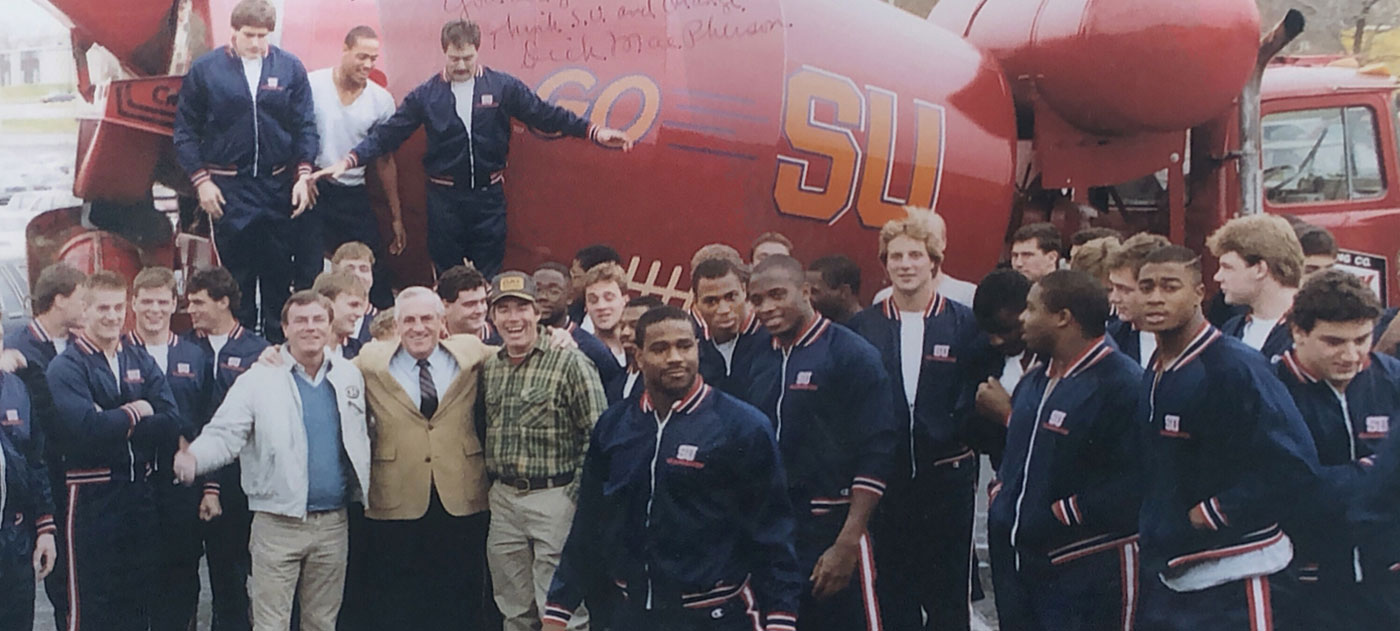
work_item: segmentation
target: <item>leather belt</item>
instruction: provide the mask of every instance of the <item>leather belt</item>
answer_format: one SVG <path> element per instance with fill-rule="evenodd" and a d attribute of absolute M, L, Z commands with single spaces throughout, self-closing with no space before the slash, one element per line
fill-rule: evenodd
<path fill-rule="evenodd" d="M 556 476 L 537 478 L 498 478 L 497 482 L 523 492 L 561 487 L 570 484 L 574 478 L 574 472 L 568 472 Z"/>

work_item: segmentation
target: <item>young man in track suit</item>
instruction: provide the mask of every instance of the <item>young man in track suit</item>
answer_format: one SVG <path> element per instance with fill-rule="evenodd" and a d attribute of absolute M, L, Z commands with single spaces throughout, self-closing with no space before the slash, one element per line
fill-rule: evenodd
<path fill-rule="evenodd" d="M 49 473 L 42 455 L 44 439 L 32 413 L 31 400 L 23 379 L 17 374 L 0 372 L 0 629 L 30 630 L 34 627 L 35 580 L 42 580 L 53 570 L 56 557 L 54 506 Z M 17 351 L 6 352 L 0 347 L 7 370 L 32 371 L 37 369 L 22 358 L 16 359 Z"/>
<path fill-rule="evenodd" d="M 1248 306 L 1246 313 L 1232 317 L 1220 326 L 1222 334 L 1239 339 L 1272 360 L 1292 346 L 1289 312 L 1302 277 L 1305 258 L 1295 231 L 1285 218 L 1271 215 L 1236 217 L 1214 232 L 1207 241 L 1207 246 L 1220 262 L 1214 278 L 1219 284 L 1226 304 Z"/>
<path fill-rule="evenodd" d="M 344 158 L 316 175 L 338 177 L 347 170 L 368 163 L 395 150 L 421 126 L 426 129 L 427 149 L 422 162 L 427 176 L 428 251 L 438 273 L 468 260 L 489 279 L 498 272 L 505 253 L 506 205 L 503 188 L 513 118 L 540 131 L 590 139 L 605 146 L 630 149 L 631 143 L 621 131 L 589 124 L 587 120 L 566 109 L 544 101 L 514 76 L 483 66 L 478 57 L 482 31 L 475 22 L 456 20 L 442 26 L 441 43 L 445 61 L 444 69 L 406 95 L 394 115 L 376 127 Z"/>
<path fill-rule="evenodd" d="M 182 486 L 174 477 L 171 466 L 174 450 L 159 453 L 155 471 L 151 478 L 157 506 L 161 544 L 161 557 L 156 579 L 160 596 L 153 603 L 151 626 L 153 631 L 183 631 L 189 628 L 195 617 L 200 586 L 199 561 L 203 548 L 201 520 L 213 519 L 218 504 L 215 496 L 206 500 L 202 488 Z M 132 307 L 137 325 L 122 338 L 125 344 L 146 350 L 165 374 L 181 419 L 180 438 L 183 443 L 193 440 L 207 415 L 208 396 L 211 389 L 211 369 L 204 351 L 196 344 L 175 335 L 171 330 L 171 318 L 176 308 L 176 280 L 171 269 L 150 266 L 137 274 L 132 284 Z"/>
<path fill-rule="evenodd" d="M 603 581 L 623 595 L 611 627 L 617 631 L 744 630 L 795 631 L 797 606 L 804 583 L 793 550 L 793 522 L 789 493 L 771 424 L 756 408 L 705 384 L 698 374 L 697 341 L 688 314 L 674 307 L 661 307 L 644 314 L 637 324 L 638 352 L 647 392 L 615 404 L 598 420 L 585 463 L 578 507 L 560 565 L 554 576 L 544 618 L 545 629 L 562 629 L 585 597 L 594 609 L 591 587 Z"/>
<path fill-rule="evenodd" d="M 237 462 L 204 478 L 202 503 L 210 503 L 212 511 L 220 514 L 207 524 L 204 536 L 213 602 L 212 630 L 217 631 L 246 631 L 251 628 L 247 582 L 251 567 L 248 544 L 252 517 L 240 481 L 241 473 Z M 193 330 L 185 339 L 202 349 L 205 354 L 211 381 L 206 416 L 200 419 L 201 428 L 222 403 L 227 393 L 237 379 L 254 364 L 268 344 L 266 340 L 242 326 L 233 315 L 243 299 L 238 284 L 228 270 L 220 267 L 194 272 L 185 283 Z"/>
<path fill-rule="evenodd" d="M 178 162 L 197 190 L 201 209 L 209 215 L 220 260 L 238 281 L 247 301 L 235 313 L 242 324 L 280 342 L 280 311 L 293 283 L 310 286 L 312 277 L 297 278 L 292 258 L 303 240 L 315 237 L 314 230 L 305 230 L 300 215 L 311 205 L 313 184 L 310 176 L 319 148 L 312 92 L 301 60 L 268 42 L 276 24 L 276 9 L 269 0 L 242 0 L 231 10 L 232 41 L 196 59 L 182 80 L 173 128 L 173 141 Z M 253 296 L 261 295 L 261 314 Z"/>
<path fill-rule="evenodd" d="M 1143 584 L 1138 621 L 1138 629 L 1207 631 L 1231 629 L 1273 629 L 1275 624 L 1287 627 L 1293 620 L 1271 596 L 1271 577 L 1291 562 L 1292 544 L 1281 528 L 1298 497 L 1307 497 L 1317 481 L 1317 456 L 1308 430 L 1291 398 L 1262 354 L 1206 323 L 1200 307 L 1204 294 L 1198 255 L 1184 247 L 1170 245 L 1148 255 L 1138 277 L 1144 327 L 1158 335 L 1157 358 L 1143 376 L 1139 416 L 1144 433 L 1144 496 L 1139 525 Z"/>
<path fill-rule="evenodd" d="M 970 621 L 972 534 L 978 467 L 977 454 L 968 446 L 967 427 L 976 385 L 969 367 L 979 334 L 972 310 L 937 293 L 933 285 L 943 258 L 941 244 L 929 227 L 928 211 L 910 208 L 908 217 L 887 222 L 879 234 L 879 253 L 894 287 L 891 297 L 859 313 L 849 326 L 879 350 L 888 377 L 886 395 L 903 439 L 895 455 L 897 473 L 883 502 L 874 531 L 882 572 L 880 593 L 885 623 L 892 629 L 969 629 Z"/>
<path fill-rule="evenodd" d="M 70 331 L 82 323 L 84 307 L 81 286 L 86 275 L 65 263 L 57 263 L 42 269 L 31 293 L 33 317 L 25 327 L 11 332 L 5 336 L 5 347 L 20 352 L 24 357 L 26 366 L 14 373 L 22 379 L 29 393 L 33 420 L 46 440 L 39 446 L 49 477 L 49 487 L 55 499 L 53 519 L 59 527 L 56 539 L 58 558 L 53 570 L 44 580 L 44 590 L 52 607 L 56 628 L 66 627 L 68 580 L 67 582 L 64 533 L 66 503 L 64 468 L 61 451 L 53 438 L 55 419 L 55 412 L 46 377 L 48 364 L 69 345 Z"/>
<path fill-rule="evenodd" d="M 1295 297 L 1291 321 L 1294 348 L 1286 351 L 1276 365 L 1278 375 L 1287 387 L 1304 418 L 1318 450 L 1322 479 L 1316 494 L 1303 498 L 1299 513 L 1284 526 L 1295 543 L 1295 559 L 1278 596 L 1294 601 L 1304 629 L 1400 629 L 1400 578 L 1386 568 L 1376 571 L 1359 562 L 1367 552 L 1344 524 L 1349 500 L 1358 494 L 1388 435 L 1392 417 L 1400 412 L 1400 360 L 1372 351 L 1372 332 L 1382 309 L 1378 299 L 1359 277 L 1340 270 L 1326 270 L 1312 275 Z"/>
<path fill-rule="evenodd" d="M 143 631 L 148 628 L 154 598 L 162 597 L 155 588 L 157 537 L 157 508 L 150 479 L 158 454 L 172 452 L 182 426 L 167 380 L 153 358 L 143 349 L 122 343 L 120 333 L 127 314 L 127 285 L 118 275 L 106 271 L 93 274 L 84 282 L 85 332 L 48 366 L 47 377 L 57 410 L 55 434 L 66 463 L 67 497 L 68 629 L 92 628 Z"/>
<path fill-rule="evenodd" d="M 745 289 L 748 273 L 729 259 L 712 257 L 696 265 L 690 274 L 695 301 L 692 308 L 700 337 L 700 374 L 709 384 L 735 396 L 743 396 L 755 356 L 771 347 L 771 337 L 761 325 L 747 303 Z"/>
<path fill-rule="evenodd" d="M 1139 437 L 1136 417 L 1141 370 L 1129 357 L 1113 349 L 1103 334 L 1110 308 L 1104 291 L 1093 278 L 1082 272 L 1064 270 L 1048 273 L 1032 288 L 1021 318 L 1028 350 L 1050 357 L 1048 363 L 1036 365 L 1021 381 L 1014 394 L 1005 455 L 988 511 L 988 532 L 999 621 L 1003 628 L 1021 630 L 1132 629 L 1138 589 L 1136 531 L 1141 499 L 1138 471 Z"/>
<path fill-rule="evenodd" d="M 868 530 L 869 520 L 885 491 L 900 434 L 890 407 L 890 384 L 878 351 L 859 335 L 814 313 L 802 263 L 787 255 L 771 255 L 757 266 L 747 287 L 754 312 L 773 337 L 772 346 L 755 357 L 747 400 L 769 416 L 777 435 L 796 521 L 795 540 L 799 571 L 809 576 L 798 611 L 806 631 L 881 629 L 879 600 L 876 595 L 874 556 Z"/>

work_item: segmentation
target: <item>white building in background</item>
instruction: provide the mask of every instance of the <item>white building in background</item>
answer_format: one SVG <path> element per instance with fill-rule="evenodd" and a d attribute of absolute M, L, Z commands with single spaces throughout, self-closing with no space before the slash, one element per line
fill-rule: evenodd
<path fill-rule="evenodd" d="M 62 43 L 27 46 L 23 45 L 8 47 L 0 49 L 0 86 L 47 84 L 54 84 L 72 88 L 76 83 L 76 71 L 71 46 L 64 37 Z"/>

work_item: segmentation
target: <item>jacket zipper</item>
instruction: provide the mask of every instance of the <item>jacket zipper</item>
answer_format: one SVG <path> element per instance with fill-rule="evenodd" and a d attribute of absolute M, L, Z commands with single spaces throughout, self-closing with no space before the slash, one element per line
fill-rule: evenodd
<path fill-rule="evenodd" d="M 783 358 L 781 365 L 781 370 L 780 391 L 777 403 L 776 412 L 776 421 L 775 440 L 781 442 L 782 428 L 782 409 L 785 393 L 787 389 L 787 368 L 790 355 L 791 349 L 785 348 L 782 350 Z"/>
<path fill-rule="evenodd" d="M 1033 456 L 1038 428 L 1047 402 L 1060 380 L 1059 378 L 1051 378 L 1037 408 L 1036 414 L 1030 432 L 1027 454 L 1023 468 L 1020 488 L 1014 509 L 1014 516 L 1010 536 L 1015 554 L 1015 565 L 1018 571 L 1022 562 L 1019 550 L 1015 550 L 1019 529 L 1023 503 L 1026 493 L 1029 471 Z"/>
<path fill-rule="evenodd" d="M 257 177 L 260 158 L 260 146 L 257 96 L 262 82 L 261 73 L 266 71 L 267 56 L 264 56 L 262 65 L 260 68 L 260 75 L 257 86 L 254 87 L 252 97 L 253 117 L 254 147 L 253 176 Z"/>
<path fill-rule="evenodd" d="M 1328 383 L 1328 386 L 1336 397 L 1341 407 L 1349 441 L 1349 452 L 1350 460 L 1355 461 L 1357 458 L 1357 453 L 1355 436 L 1353 423 L 1349 411 L 1349 406 L 1345 394 Z"/>
<path fill-rule="evenodd" d="M 652 511 L 656 487 L 657 467 L 664 429 L 673 412 L 669 410 L 664 420 L 658 412 L 653 412 L 657 424 L 655 446 L 650 471 L 650 490 L 646 510 L 645 526 L 649 537 Z M 653 605 L 652 579 L 650 573 L 649 561 L 644 566 L 644 571 L 647 577 L 647 593 L 645 605 L 645 610 L 651 610 Z"/>

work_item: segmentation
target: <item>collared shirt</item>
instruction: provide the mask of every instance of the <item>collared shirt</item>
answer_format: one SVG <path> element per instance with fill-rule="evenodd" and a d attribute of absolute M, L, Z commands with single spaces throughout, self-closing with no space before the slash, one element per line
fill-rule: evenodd
<path fill-rule="evenodd" d="M 307 381 L 308 384 L 313 387 L 319 387 L 321 383 L 325 378 L 330 366 L 331 361 L 328 351 L 323 351 L 323 356 L 321 365 L 314 376 L 310 375 L 304 367 L 291 354 L 288 346 L 283 345 L 281 352 L 283 355 L 284 361 L 293 366 L 293 371 Z"/>
<path fill-rule="evenodd" d="M 400 347 L 391 358 L 389 364 L 389 372 L 401 386 L 414 406 L 421 406 L 420 373 L 416 358 Z M 428 357 L 429 370 L 440 401 L 445 391 L 457 376 L 460 370 L 457 360 L 439 344 Z"/>
<path fill-rule="evenodd" d="M 542 333 L 523 361 L 515 366 L 504 347 L 484 362 L 482 380 L 486 405 L 486 468 L 491 475 L 504 478 L 540 478 L 580 471 L 594 423 L 606 407 L 606 399 L 596 371 L 584 354 L 572 349 L 550 349 L 548 337 Z"/>

